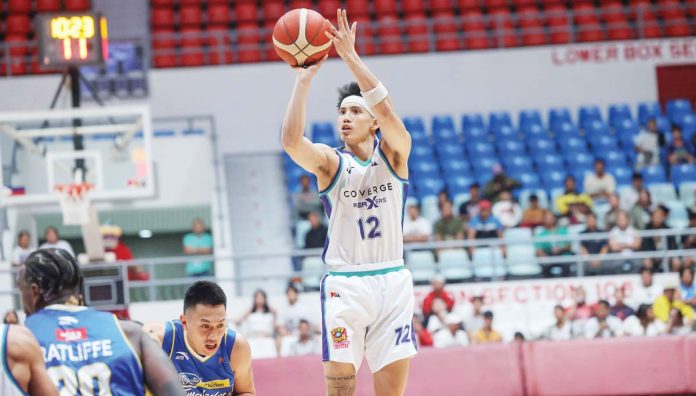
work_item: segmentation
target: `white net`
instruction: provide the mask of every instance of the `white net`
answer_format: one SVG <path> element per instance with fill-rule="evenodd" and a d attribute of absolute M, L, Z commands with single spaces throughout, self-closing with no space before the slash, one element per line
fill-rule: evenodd
<path fill-rule="evenodd" d="M 91 187 L 87 184 L 71 184 L 69 185 L 59 186 L 56 188 L 60 194 L 60 204 L 63 216 L 63 225 L 84 225 L 90 222 L 90 210 L 91 202 L 90 195 Z"/>

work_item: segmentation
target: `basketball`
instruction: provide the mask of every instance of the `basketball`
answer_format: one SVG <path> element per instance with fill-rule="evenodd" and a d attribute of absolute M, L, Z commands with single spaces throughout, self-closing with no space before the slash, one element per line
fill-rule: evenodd
<path fill-rule="evenodd" d="M 283 15 L 275 24 L 273 32 L 273 41 L 276 53 L 285 61 L 292 66 L 308 66 L 317 62 L 329 52 L 332 43 L 323 32 L 330 30 L 330 22 L 317 12 L 309 9 L 302 8 L 292 10 Z"/>

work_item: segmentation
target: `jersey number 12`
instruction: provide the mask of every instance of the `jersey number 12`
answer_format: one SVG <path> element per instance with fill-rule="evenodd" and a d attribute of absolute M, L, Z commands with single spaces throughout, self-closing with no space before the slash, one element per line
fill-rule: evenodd
<path fill-rule="evenodd" d="M 378 230 L 379 224 L 379 219 L 375 216 L 369 216 L 364 222 L 362 218 L 358 219 L 358 223 L 360 235 L 362 240 L 366 239 L 365 231 L 366 225 L 371 228 L 370 229 L 367 235 L 367 239 L 373 239 L 381 236 L 381 232 Z"/>

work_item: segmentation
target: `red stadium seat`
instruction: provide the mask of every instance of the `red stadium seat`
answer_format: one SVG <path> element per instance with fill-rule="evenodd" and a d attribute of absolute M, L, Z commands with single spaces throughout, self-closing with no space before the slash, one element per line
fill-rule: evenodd
<path fill-rule="evenodd" d="M 433 12 L 443 11 L 448 12 L 452 12 L 453 10 L 452 5 L 452 1 L 450 0 L 430 0 L 430 10 Z"/>
<path fill-rule="evenodd" d="M 379 49 L 380 47 L 380 53 L 385 54 L 396 54 L 404 52 L 404 47 L 400 29 L 399 28 L 399 20 L 397 16 L 393 15 L 381 15 L 378 21 L 378 27 L 380 42 Z"/>
<path fill-rule="evenodd" d="M 90 1 L 88 0 L 66 0 L 64 1 L 65 7 L 65 9 L 69 11 L 85 11 L 90 9 Z"/>
<path fill-rule="evenodd" d="M 227 3 L 213 3 L 208 5 L 207 14 L 207 23 L 210 25 L 226 25 L 229 21 L 229 8 Z"/>
<path fill-rule="evenodd" d="M 462 11 L 481 11 L 480 7 L 480 3 L 479 0 L 457 0 L 458 8 Z"/>
<path fill-rule="evenodd" d="M 180 7 L 179 16 L 179 24 L 183 27 L 195 27 L 200 26 L 202 19 L 202 11 L 200 7 L 189 5 Z"/>
<path fill-rule="evenodd" d="M 256 4 L 253 2 L 242 1 L 244 2 L 237 2 L 235 8 L 235 19 L 238 23 L 255 22 L 258 16 L 257 11 Z"/>
<path fill-rule="evenodd" d="M 170 68 L 178 66 L 177 56 L 174 54 L 155 54 L 153 58 L 153 63 L 156 68 Z"/>
<path fill-rule="evenodd" d="M 199 47 L 183 47 L 181 57 L 181 66 L 200 66 L 205 65 L 205 56 L 203 52 L 203 48 Z"/>
<path fill-rule="evenodd" d="M 420 14 L 425 11 L 424 5 L 422 0 L 402 0 L 401 4 L 403 11 L 406 16 L 411 15 Z"/>
<path fill-rule="evenodd" d="M 373 2 L 375 10 L 377 10 L 380 15 L 387 14 L 397 14 L 397 4 L 396 0 L 375 0 Z M 431 3 L 432 5 L 432 0 Z"/>
<path fill-rule="evenodd" d="M 174 0 L 150 0 L 150 3 L 151 7 L 173 7 L 174 5 Z"/>
<path fill-rule="evenodd" d="M 194 6 L 200 7 L 202 0 L 180 0 L 179 2 L 181 6 L 187 6 L 185 5 Z"/>
<path fill-rule="evenodd" d="M 546 24 L 555 26 L 560 25 L 569 25 L 569 20 L 566 8 L 561 5 L 551 5 L 544 8 L 544 18 Z"/>
<path fill-rule="evenodd" d="M 336 13 L 337 9 L 341 8 L 341 2 L 338 0 L 323 0 L 319 1 L 318 8 L 318 12 L 331 21 L 334 22 L 336 21 Z M 348 17 L 351 18 L 351 16 Z"/>
<path fill-rule="evenodd" d="M 346 7 L 348 15 L 356 16 L 365 16 L 370 14 L 369 9 L 369 0 L 346 0 Z"/>
<path fill-rule="evenodd" d="M 175 48 L 176 44 L 175 33 L 173 29 L 161 29 L 152 32 L 152 45 L 154 49 Z"/>
<path fill-rule="evenodd" d="M 647 38 L 659 38 L 663 36 L 662 29 L 660 25 L 656 19 L 648 19 L 643 22 L 642 26 L 638 26 L 638 37 Z"/>
<path fill-rule="evenodd" d="M 490 11 L 488 14 L 489 18 L 489 26 L 491 30 L 502 29 L 510 29 L 514 28 L 513 21 L 509 10 L 503 8 Z"/>
<path fill-rule="evenodd" d="M 272 34 L 275 23 L 271 21 L 267 21 L 264 26 L 261 32 L 261 44 L 260 42 L 261 47 L 260 51 L 261 51 L 263 55 L 263 59 L 266 61 L 276 61 L 282 59 L 276 54 L 272 39 Z"/>
<path fill-rule="evenodd" d="M 207 42 L 209 59 L 211 64 L 228 64 L 233 62 L 233 55 L 231 49 L 230 50 L 232 41 L 231 38 L 230 33 L 226 26 L 218 25 L 214 26 L 210 26 L 207 30 Z"/>
<path fill-rule="evenodd" d="M 238 54 L 240 62 L 256 62 L 260 61 L 260 55 L 258 45 L 259 41 L 257 24 L 249 23 L 239 24 L 236 31 L 237 35 Z"/>
<path fill-rule="evenodd" d="M 657 19 L 655 14 L 654 9 L 651 3 L 647 2 L 648 3 L 637 3 L 629 7 L 629 15 L 630 19 L 635 20 L 639 20 L 637 19 L 642 18 Z"/>
<path fill-rule="evenodd" d="M 157 27 L 172 27 L 174 24 L 174 12 L 172 8 L 158 8 L 160 7 L 151 9 L 151 14 L 152 26 Z"/>
<path fill-rule="evenodd" d="M 461 46 L 457 32 L 458 31 L 456 21 L 453 16 L 442 16 L 433 19 L 436 41 L 435 43 L 437 51 L 452 51 L 461 49 Z"/>
<path fill-rule="evenodd" d="M 408 41 L 408 46 L 409 52 L 429 52 L 429 47 L 428 23 L 428 19 L 423 15 L 417 15 L 415 14 L 407 16 L 405 22 Z"/>
<path fill-rule="evenodd" d="M 29 43 L 25 35 L 16 35 L 15 34 L 6 36 L 4 41 L 8 48 L 9 54 L 13 57 L 22 57 L 29 53 Z"/>
<path fill-rule="evenodd" d="M 489 10 L 493 9 L 502 8 L 507 7 L 506 0 L 484 0 L 486 1 L 482 1 L 483 4 L 484 2 L 486 6 Z"/>
<path fill-rule="evenodd" d="M 37 0 L 36 5 L 36 12 L 53 12 L 60 11 L 61 7 L 61 0 Z"/>
<path fill-rule="evenodd" d="M 573 9 L 573 14 L 575 23 L 580 25 L 585 24 L 591 24 L 598 23 L 598 19 L 597 17 L 595 8 L 590 4 L 574 4 Z"/>
<path fill-rule="evenodd" d="M 552 44 L 565 44 L 570 42 L 571 35 L 569 26 L 565 25 L 560 25 L 556 26 L 549 26 L 549 32 L 550 40 Z"/>
<path fill-rule="evenodd" d="M 582 42 L 596 42 L 604 40 L 604 34 L 600 25 L 598 24 L 586 24 L 578 27 L 578 36 L 577 41 Z"/>
<path fill-rule="evenodd" d="M 512 0 L 513 5 L 519 10 L 520 8 L 532 6 L 530 7 L 536 7 L 536 1 L 534 0 Z"/>
<path fill-rule="evenodd" d="M 290 0 L 289 7 L 291 9 L 303 8 L 312 9 L 314 8 L 312 0 Z M 335 9 L 334 12 L 335 14 Z"/>
<path fill-rule="evenodd" d="M 634 38 L 634 34 L 629 24 L 625 21 L 618 21 L 607 24 L 607 36 L 609 40 L 629 40 Z"/>
<path fill-rule="evenodd" d="M 657 5 L 658 5 L 658 12 L 659 16 L 666 20 L 671 19 L 680 19 L 684 17 L 684 15 L 681 4 L 679 0 L 660 0 Z"/>
<path fill-rule="evenodd" d="M 461 16 L 463 28 L 464 31 L 474 31 L 485 30 L 486 28 L 483 14 L 477 10 L 465 11 Z"/>
<path fill-rule="evenodd" d="M 626 17 L 622 3 L 609 3 L 607 4 L 603 4 L 601 10 L 601 15 L 603 20 L 608 23 L 618 22 L 622 22 L 626 21 Z"/>
<path fill-rule="evenodd" d="M 31 21 L 28 15 L 9 14 L 6 19 L 6 33 L 9 35 L 24 35 L 28 34 L 31 30 Z"/>
<path fill-rule="evenodd" d="M 8 3 L 8 9 L 7 7 L 9 13 L 22 14 L 29 14 L 32 10 L 32 0 L 8 0 L 7 5 Z"/>
<path fill-rule="evenodd" d="M 27 70 L 26 65 L 24 59 L 19 59 L 15 58 L 15 59 L 10 60 L 9 68 L 11 75 L 17 76 L 19 75 L 23 75 L 27 73 Z"/>
<path fill-rule="evenodd" d="M 692 17 L 692 18 L 696 18 L 696 0 L 685 0 L 686 13 Z"/>
<path fill-rule="evenodd" d="M 522 44 L 525 46 L 533 46 L 544 45 L 548 43 L 548 42 L 543 26 L 539 25 L 536 27 L 529 27 L 523 32 L 522 39 Z"/>
<path fill-rule="evenodd" d="M 539 25 L 541 20 L 540 16 L 539 11 L 535 6 L 525 6 L 517 10 L 516 14 L 519 19 L 519 26 L 524 28 L 525 27 L 535 27 Z"/>
<path fill-rule="evenodd" d="M 674 18 L 669 20 L 665 21 L 665 31 L 667 36 L 672 37 L 685 37 L 690 35 L 691 31 L 690 26 L 686 18 L 677 19 L 679 18 Z"/>
<path fill-rule="evenodd" d="M 197 27 L 186 27 L 180 29 L 180 34 L 181 46 L 190 48 L 193 47 L 202 47 L 204 43 L 204 36 L 202 31 Z"/>
<path fill-rule="evenodd" d="M 567 2 L 564 0 L 540 0 L 540 2 L 545 8 L 551 6 L 555 6 L 560 5 L 565 6 L 563 5 Z"/>
<path fill-rule="evenodd" d="M 276 22 L 286 11 L 284 3 L 282 0 L 277 1 L 273 0 L 263 1 L 263 18 L 267 21 L 271 21 Z"/>
<path fill-rule="evenodd" d="M 353 20 L 359 23 L 358 24 L 356 36 L 356 44 L 358 51 L 361 55 L 371 55 L 376 53 L 376 46 L 374 40 L 374 31 L 371 25 L 371 21 L 367 15 L 360 16 L 356 16 Z"/>
<path fill-rule="evenodd" d="M 465 32 L 465 38 L 464 36 L 465 47 L 472 50 L 481 49 L 487 49 L 490 45 L 489 40 L 487 34 L 485 30 L 472 30 Z"/>

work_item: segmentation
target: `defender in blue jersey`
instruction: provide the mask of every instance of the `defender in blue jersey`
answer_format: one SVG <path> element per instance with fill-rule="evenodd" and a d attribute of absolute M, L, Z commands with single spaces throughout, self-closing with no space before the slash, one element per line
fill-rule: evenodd
<path fill-rule="evenodd" d="M 36 340 L 29 330 L 22 326 L 5 324 L 0 324 L 0 361 L 3 368 L 0 378 L 0 396 L 18 396 L 28 395 L 55 396 L 59 395 L 55 386 L 47 374 L 40 348 Z"/>
<path fill-rule="evenodd" d="M 255 395 L 249 343 L 233 330 L 227 328 L 226 297 L 223 290 L 215 282 L 199 281 L 188 287 L 184 297 L 183 312 L 179 320 L 173 320 L 163 324 L 159 323 L 147 324 L 146 329 L 162 344 L 162 348 L 178 371 L 181 384 L 189 396 L 198 396 Z"/>
<path fill-rule="evenodd" d="M 26 325 L 37 339 L 42 350 L 48 374 L 62 395 L 76 396 L 101 395 L 128 396 L 145 394 L 147 387 L 154 395 L 185 395 L 178 383 L 176 372 L 160 349 L 137 324 L 119 320 L 112 314 L 91 309 L 81 305 L 83 277 L 77 262 L 68 252 L 60 249 L 41 249 L 31 254 L 20 269 L 18 277 L 18 284 L 27 318 Z"/>

